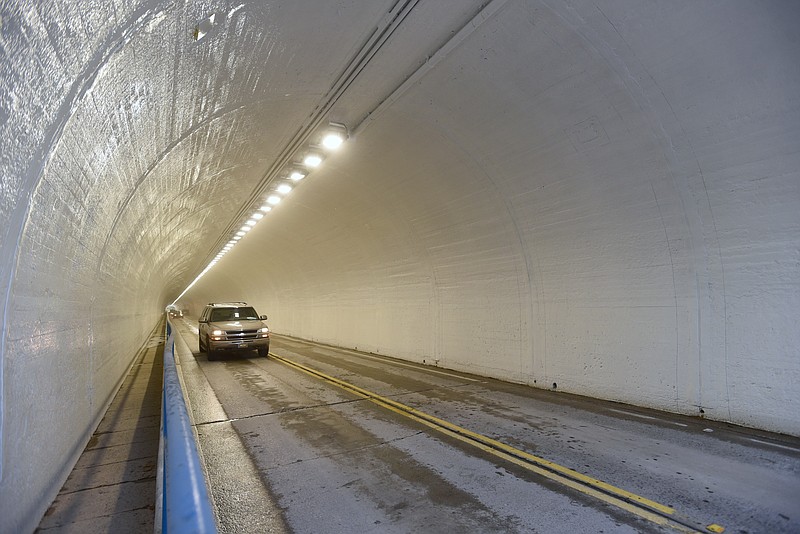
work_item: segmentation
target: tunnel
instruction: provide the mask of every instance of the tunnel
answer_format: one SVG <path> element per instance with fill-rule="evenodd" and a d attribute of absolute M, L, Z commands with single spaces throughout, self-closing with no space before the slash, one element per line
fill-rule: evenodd
<path fill-rule="evenodd" d="M 0 5 L 0 393 L 0 517 L 11 532 L 35 527 L 130 368 L 133 356 L 171 304 L 196 318 L 209 301 L 246 301 L 268 316 L 273 333 L 520 384 L 800 437 L 800 33 L 800 4 L 789 0 L 711 2 L 594 0 L 339 0 L 330 2 L 229 0 L 4 0 Z M 338 132 L 344 142 L 334 151 L 322 143 L 328 132 Z M 317 167 L 303 162 L 313 153 L 322 159 Z"/>

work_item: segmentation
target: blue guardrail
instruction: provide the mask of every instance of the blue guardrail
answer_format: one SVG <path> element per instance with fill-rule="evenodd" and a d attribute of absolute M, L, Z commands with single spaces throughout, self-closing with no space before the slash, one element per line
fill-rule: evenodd
<path fill-rule="evenodd" d="M 198 452 L 178 376 L 174 358 L 174 337 L 171 324 L 167 321 L 167 340 L 164 348 L 162 409 L 157 488 L 155 530 L 164 534 L 181 534 L 185 533 L 216 534 L 217 528 Z"/>

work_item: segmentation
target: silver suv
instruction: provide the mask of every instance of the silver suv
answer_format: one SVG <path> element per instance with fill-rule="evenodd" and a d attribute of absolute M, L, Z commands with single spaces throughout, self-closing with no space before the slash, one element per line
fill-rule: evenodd
<path fill-rule="evenodd" d="M 207 352 L 208 360 L 215 360 L 220 350 L 257 350 L 259 355 L 263 357 L 268 356 L 270 340 L 268 327 L 263 321 L 268 320 L 266 315 L 257 316 L 255 309 L 244 302 L 229 302 L 225 303 L 209 303 L 204 309 L 199 319 L 199 347 L 201 352 Z"/>

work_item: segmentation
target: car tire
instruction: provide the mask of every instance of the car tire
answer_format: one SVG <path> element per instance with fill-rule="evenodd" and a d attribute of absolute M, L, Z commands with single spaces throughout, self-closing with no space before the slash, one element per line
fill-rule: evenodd
<path fill-rule="evenodd" d="M 258 355 L 261 357 L 268 357 L 269 348 L 261 349 L 262 348 L 258 349 Z"/>

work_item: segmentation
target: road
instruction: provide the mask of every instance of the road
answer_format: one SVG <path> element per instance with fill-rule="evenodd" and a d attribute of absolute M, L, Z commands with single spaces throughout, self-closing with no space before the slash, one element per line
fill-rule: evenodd
<path fill-rule="evenodd" d="M 176 352 L 222 532 L 360 533 L 477 532 L 605 533 L 723 531 L 730 533 L 800 532 L 800 439 L 519 385 L 274 335 L 269 358 L 259 358 L 255 352 L 211 362 L 198 349 L 196 323 L 187 318 L 176 322 Z"/>

